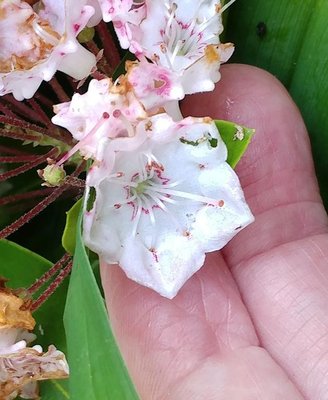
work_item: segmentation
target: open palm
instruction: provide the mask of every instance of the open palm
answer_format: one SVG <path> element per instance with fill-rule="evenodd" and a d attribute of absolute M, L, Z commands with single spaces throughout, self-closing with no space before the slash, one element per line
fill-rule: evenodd
<path fill-rule="evenodd" d="M 196 116 L 208 115 L 217 118 L 230 120 L 256 129 L 256 134 L 247 152 L 237 169 L 248 202 L 256 218 L 255 222 L 243 231 L 221 252 L 209 254 L 205 266 L 193 276 L 173 300 L 167 300 L 154 292 L 127 279 L 120 269 L 102 265 L 102 277 L 112 324 L 128 367 L 142 400 L 218 400 L 293 399 L 328 400 L 328 231 L 327 216 L 321 203 L 314 172 L 308 137 L 298 110 L 280 83 L 268 74 L 256 68 L 239 65 L 229 65 L 222 69 L 222 79 L 214 92 L 191 97 L 184 104 L 185 114 Z"/>

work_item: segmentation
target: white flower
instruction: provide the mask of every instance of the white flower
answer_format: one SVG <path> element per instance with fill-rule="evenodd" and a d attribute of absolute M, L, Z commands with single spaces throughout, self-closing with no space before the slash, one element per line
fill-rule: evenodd
<path fill-rule="evenodd" d="M 156 64 L 150 63 L 145 59 L 142 59 L 141 62 L 127 62 L 126 67 L 127 73 L 126 78 L 132 87 L 137 98 L 144 106 L 146 110 L 155 110 L 169 102 L 180 100 L 184 97 L 184 92 L 178 75 L 168 69 Z"/>
<path fill-rule="evenodd" d="M 95 56 L 80 45 L 75 37 L 84 27 L 94 12 L 93 7 L 85 5 L 86 0 L 44 0 L 40 1 L 32 7 L 24 1 L 18 0 L 2 0 L 0 4 L 0 96 L 11 92 L 17 100 L 21 100 L 32 97 L 43 80 L 49 81 L 57 70 L 64 72 L 76 79 L 81 79 L 87 76 L 96 63 Z"/>
<path fill-rule="evenodd" d="M 78 150 L 85 158 L 91 158 L 97 161 L 103 160 L 103 151 L 108 141 L 115 137 L 127 137 L 135 135 L 133 126 L 141 119 L 146 117 L 145 111 L 142 105 L 136 98 L 133 92 L 124 84 L 113 84 L 111 79 L 107 78 L 99 81 L 94 79 L 90 82 L 88 90 L 85 94 L 74 94 L 70 102 L 59 104 L 53 107 L 56 114 L 52 119 L 52 122 L 69 130 L 73 136 L 78 142 L 64 157 L 60 162 L 64 162 Z"/>
<path fill-rule="evenodd" d="M 108 263 L 118 263 L 128 276 L 141 284 L 151 288 L 168 298 L 174 297 L 185 281 L 203 265 L 206 252 L 220 249 L 241 229 L 253 221 L 253 217 L 244 199 L 237 176 L 226 162 L 227 150 L 212 120 L 208 118 L 200 119 L 188 118 L 175 124 L 166 114 L 160 114 L 140 123 L 144 125 L 144 129 L 138 126 L 142 139 L 138 149 L 117 152 L 110 173 L 96 187 L 96 198 L 91 210 L 85 212 L 84 223 L 84 237 L 86 244 Z M 117 139 L 113 139 L 110 145 L 114 144 Z"/>
<path fill-rule="evenodd" d="M 139 41 L 140 31 L 139 26 L 146 14 L 145 0 L 89 0 L 89 4 L 96 8 L 96 14 L 99 15 L 97 8 L 97 2 L 101 11 L 100 13 L 102 18 L 105 22 L 112 22 L 122 48 L 126 49 L 130 48 L 133 53 L 140 51 Z M 99 22 L 100 18 L 92 18 L 90 22 L 92 26 L 95 25 Z"/>
<path fill-rule="evenodd" d="M 214 89 L 214 85 L 220 78 L 219 68 L 221 63 L 227 61 L 233 51 L 233 45 L 229 43 L 224 45 L 220 44 L 219 35 L 223 29 L 221 15 L 222 10 L 217 0 L 202 0 L 198 1 L 176 0 L 146 0 L 147 10 L 147 16 L 140 25 L 140 45 L 143 54 L 154 62 L 176 73 L 181 77 L 181 81 L 185 94 L 189 94 L 202 91 L 210 91 Z"/>

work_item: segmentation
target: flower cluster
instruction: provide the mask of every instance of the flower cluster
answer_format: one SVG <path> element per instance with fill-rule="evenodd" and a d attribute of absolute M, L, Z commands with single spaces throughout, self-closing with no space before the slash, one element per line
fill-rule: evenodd
<path fill-rule="evenodd" d="M 219 43 L 219 34 L 222 30 L 221 7 L 214 1 L 187 2 L 182 0 L 116 1 L 99 1 L 104 21 L 112 21 L 122 46 L 135 53 L 137 60 L 126 64 L 126 73 L 114 82 L 109 78 L 91 81 L 87 92 L 83 95 L 75 94 L 70 102 L 57 105 L 53 122 L 69 130 L 78 143 L 56 165 L 60 165 L 77 151 L 94 162 L 88 172 L 84 220 L 84 239 L 87 245 L 109 264 L 119 263 L 127 276 L 169 298 L 174 297 L 187 279 L 203 265 L 206 252 L 220 249 L 240 230 L 254 219 L 244 199 L 237 176 L 227 163 L 227 149 L 220 136 L 214 121 L 209 118 L 182 118 L 177 102 L 187 94 L 211 90 L 220 78 L 219 69 L 220 63 L 227 60 L 233 51 L 233 45 Z M 91 208 L 87 209 L 88 197 L 94 191 L 95 198 Z"/>
<path fill-rule="evenodd" d="M 30 96 L 37 86 L 30 87 L 28 94 L 22 92 L 24 85 L 14 87 L 17 77 L 47 80 L 58 69 L 80 78 L 88 74 L 95 61 L 76 42 L 75 36 L 85 25 L 92 26 L 102 20 L 112 22 L 121 46 L 135 54 L 136 61 L 125 63 L 126 73 L 113 82 L 111 77 L 91 80 L 87 93 L 73 95 L 71 101 L 56 105 L 53 123 L 68 129 L 77 143 L 54 166 L 61 167 L 76 152 L 93 161 L 87 175 L 83 231 L 85 243 L 106 262 L 112 264 L 118 263 L 129 277 L 169 298 L 174 297 L 187 279 L 203 265 L 206 253 L 220 249 L 240 230 L 252 222 L 253 217 L 245 201 L 237 176 L 227 162 L 227 149 L 212 118 L 182 118 L 178 102 L 188 94 L 213 90 L 220 77 L 220 64 L 228 59 L 233 51 L 233 44 L 220 44 L 219 35 L 222 31 L 222 13 L 224 9 L 217 0 L 186 1 L 182 0 L 88 0 L 54 2 L 50 0 L 41 0 L 31 7 L 21 0 L 4 0 L 1 6 L 7 16 L 19 11 L 21 16 L 19 24 L 26 26 L 26 40 L 13 51 L 8 49 L 1 50 L 3 93 L 12 91 L 17 99 Z M 0 41 L 5 22 L 11 20 L 7 18 L 0 20 Z M 79 54 L 86 57 L 87 61 L 79 62 Z"/>

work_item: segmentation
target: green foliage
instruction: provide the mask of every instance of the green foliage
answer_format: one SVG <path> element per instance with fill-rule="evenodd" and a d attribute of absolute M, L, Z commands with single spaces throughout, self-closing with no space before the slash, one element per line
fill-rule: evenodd
<path fill-rule="evenodd" d="M 104 399 L 109 400 L 137 400 L 138 397 L 132 384 L 118 349 L 110 327 L 104 303 L 92 271 L 81 237 L 81 218 L 79 218 L 77 226 L 76 244 L 73 269 L 70 281 L 64 318 L 68 347 L 68 357 L 71 370 L 70 383 L 70 395 L 73 400 L 87 399 L 92 400 Z"/>
<path fill-rule="evenodd" d="M 242 156 L 246 150 L 254 133 L 254 130 L 240 126 L 228 121 L 216 120 L 215 122 L 218 129 L 223 140 L 227 147 L 228 153 L 227 161 L 230 166 L 234 168 L 240 160 Z"/>
<path fill-rule="evenodd" d="M 62 245 L 67 252 L 73 255 L 75 250 L 76 237 L 77 223 L 81 208 L 82 204 L 82 198 L 76 202 L 66 214 L 66 222 L 62 238 Z"/>
<path fill-rule="evenodd" d="M 235 43 L 236 49 L 233 61 L 241 62 L 258 66 L 269 71 L 278 77 L 288 89 L 301 111 L 309 130 L 317 173 L 323 197 L 328 207 L 328 181 L 327 177 L 328 163 L 328 114 L 326 110 L 328 102 L 328 4 L 327 0 L 296 1 L 247 0 L 249 1 L 237 1 L 230 9 L 227 26 L 226 39 Z"/>

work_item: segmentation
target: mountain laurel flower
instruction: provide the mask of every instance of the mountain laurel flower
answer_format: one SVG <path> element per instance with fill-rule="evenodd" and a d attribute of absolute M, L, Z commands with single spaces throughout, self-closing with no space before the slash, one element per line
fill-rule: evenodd
<path fill-rule="evenodd" d="M 63 163 L 77 151 L 87 159 L 91 158 L 96 161 L 103 159 L 103 151 L 108 141 L 115 137 L 127 137 L 135 135 L 133 125 L 147 116 L 143 106 L 136 98 L 132 89 L 125 84 L 113 83 L 110 78 L 106 78 L 99 81 L 95 79 L 91 80 L 88 90 L 85 94 L 74 94 L 71 101 L 54 106 L 54 110 L 56 114 L 52 119 L 52 122 L 67 129 L 78 142 L 63 158 L 59 163 Z"/>
<path fill-rule="evenodd" d="M 128 277 L 156 291 L 167 298 L 173 298 L 188 278 L 194 274 L 204 264 L 205 253 L 220 249 L 239 231 L 253 221 L 253 217 L 246 203 L 236 174 L 226 162 L 227 150 L 213 121 L 209 118 L 187 118 L 177 123 L 165 114 L 158 114 L 142 122 L 144 129 L 138 125 L 139 131 L 131 138 L 125 138 L 126 142 L 134 140 L 140 135 L 139 146 L 132 151 L 128 150 L 116 152 L 113 165 L 108 174 L 98 185 L 94 187 L 96 196 L 91 210 L 86 210 L 84 217 L 84 239 L 87 246 L 98 254 L 102 260 L 111 264 L 118 262 Z M 113 140 L 109 145 L 113 146 L 118 138 Z"/>
<path fill-rule="evenodd" d="M 45 354 L 40 346 L 27 347 L 28 343 L 35 339 L 35 335 L 29 332 L 35 327 L 35 322 L 29 310 L 24 309 L 24 301 L 9 290 L 0 286 L 0 398 L 4 400 L 10 400 L 19 396 L 25 399 L 39 399 L 37 381 L 41 380 L 67 378 L 69 373 L 68 366 L 64 354 L 58 350 L 53 346 L 49 346 L 48 350 Z"/>
<path fill-rule="evenodd" d="M 126 71 L 127 69 L 126 79 L 133 88 L 135 94 L 138 99 L 144 106 L 146 110 L 152 111 L 164 106 L 169 102 L 175 102 L 182 99 L 184 96 L 183 88 L 180 82 L 179 76 L 175 73 L 157 64 L 149 63 L 145 58 L 140 61 L 132 62 L 126 62 Z"/>
<path fill-rule="evenodd" d="M 33 5 L 33 9 L 26 1 L 16 0 L 1 0 L 0 5 L 0 96 L 11 92 L 17 100 L 22 100 L 33 96 L 43 80 L 49 81 L 57 70 L 61 71 L 78 80 L 85 78 L 96 64 L 96 57 L 79 44 L 76 37 L 85 26 L 94 12 L 94 8 L 85 4 L 87 0 L 42 0 Z"/>
<path fill-rule="evenodd" d="M 219 68 L 221 63 L 227 61 L 232 54 L 234 48 L 231 43 L 221 44 L 219 40 L 219 35 L 223 29 L 221 14 L 222 10 L 217 0 L 203 0 L 191 2 L 184 0 L 146 0 L 147 15 L 140 25 L 140 41 L 141 53 L 155 63 L 172 71 L 179 75 L 185 94 L 214 90 L 214 85 L 220 78 Z"/>
<path fill-rule="evenodd" d="M 139 44 L 140 38 L 140 32 L 139 25 L 146 15 L 146 11 L 145 0 L 89 0 L 89 2 L 96 10 L 96 16 L 91 19 L 90 24 L 95 25 L 99 22 L 101 18 L 106 22 L 112 22 L 120 43 L 120 46 L 124 49 L 129 49 L 133 53 L 142 51 Z M 101 17 L 97 18 L 98 14 Z"/>

